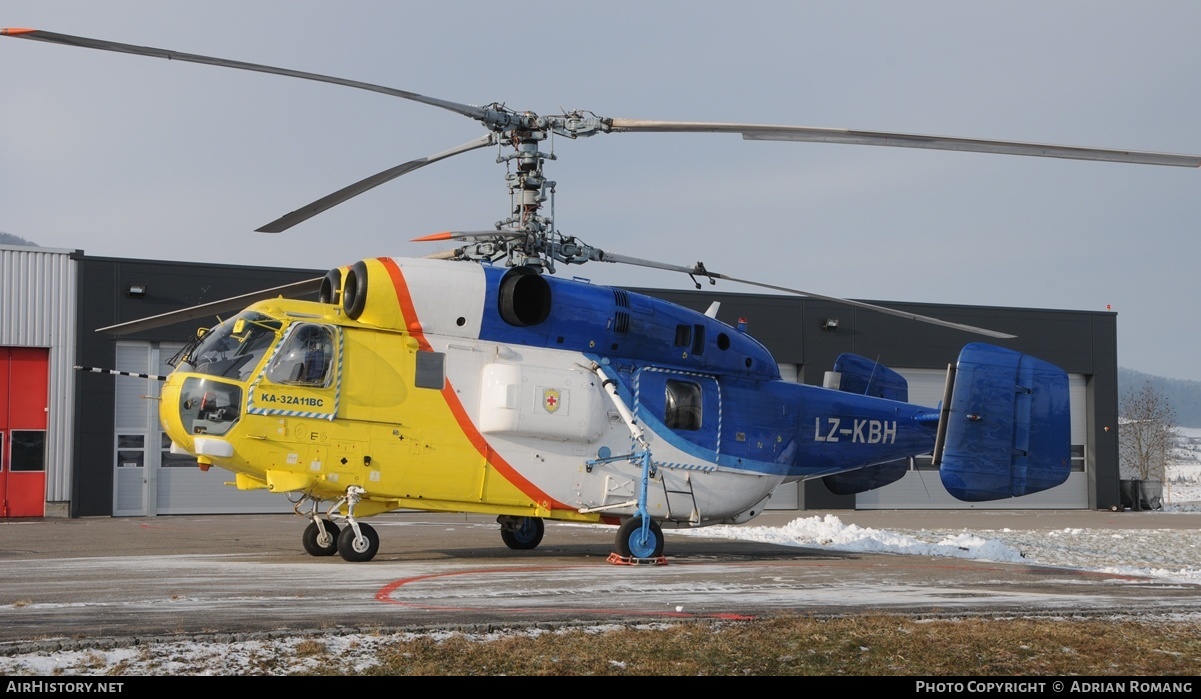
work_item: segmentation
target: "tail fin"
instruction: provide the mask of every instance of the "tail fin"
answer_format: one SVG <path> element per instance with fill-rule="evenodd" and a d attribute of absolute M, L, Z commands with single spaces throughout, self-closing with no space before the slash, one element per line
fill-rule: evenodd
<path fill-rule="evenodd" d="M 865 395 L 902 402 L 908 402 L 908 385 L 906 380 L 897 372 L 875 361 L 854 354 L 844 353 L 837 358 L 832 372 L 826 372 L 825 387 L 859 395 Z M 901 479 L 908 471 L 908 460 L 904 459 L 823 477 L 822 481 L 832 493 L 840 495 L 856 494 L 888 485 Z"/>
<path fill-rule="evenodd" d="M 953 385 L 948 386 L 949 404 L 944 404 L 934 459 L 939 466 L 942 483 L 953 496 L 963 501 L 987 501 L 1036 493 L 1065 483 L 1070 470 L 1070 406 L 1067 376 L 1062 369 L 1029 355 L 982 343 L 965 345 L 953 371 Z"/>
<path fill-rule="evenodd" d="M 908 385 L 906 380 L 897 372 L 875 361 L 854 354 L 844 353 L 837 358 L 833 370 L 837 380 L 837 386 L 829 386 L 829 378 L 826 386 L 846 392 L 877 397 L 902 402 L 908 402 Z"/>

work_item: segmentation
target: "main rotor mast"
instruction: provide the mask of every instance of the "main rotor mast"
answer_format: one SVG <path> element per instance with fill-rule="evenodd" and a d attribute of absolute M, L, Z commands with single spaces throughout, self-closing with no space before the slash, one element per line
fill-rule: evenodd
<path fill-rule="evenodd" d="M 557 160 L 555 153 L 542 151 L 542 144 L 557 134 L 573 139 L 610 131 L 609 121 L 590 113 L 578 111 L 564 115 L 542 116 L 530 111 L 516 112 L 496 102 L 485 107 L 479 121 L 496 134 L 498 143 L 511 149 L 497 156 L 496 162 L 509 165 L 505 177 L 510 196 L 510 216 L 495 223 L 496 232 L 487 240 L 484 233 L 452 253 L 453 258 L 495 262 L 505 258 L 508 265 L 544 267 L 553 274 L 555 261 L 574 265 L 604 259 L 603 251 L 584 244 L 573 237 L 562 236 L 554 226 L 554 196 L 557 183 L 546 178 L 543 167 L 546 160 Z M 549 212 L 543 211 L 549 201 Z"/>

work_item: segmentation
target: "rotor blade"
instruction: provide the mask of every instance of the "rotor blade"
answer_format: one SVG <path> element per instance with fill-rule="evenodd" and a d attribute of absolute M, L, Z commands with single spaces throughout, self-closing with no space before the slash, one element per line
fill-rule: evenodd
<path fill-rule="evenodd" d="M 320 290 L 323 278 L 316 278 L 263 290 L 137 320 L 100 328 L 95 331 L 120 336 L 200 318 L 215 316 L 227 312 L 241 311 L 254 302 L 281 296 L 298 298 L 310 295 Z"/>
<path fill-rule="evenodd" d="M 608 262 L 620 263 L 685 273 L 693 277 L 698 276 L 708 277 L 712 280 L 720 279 L 728 281 L 852 306 L 912 320 L 996 338 L 1011 339 L 1017 336 L 983 328 L 947 321 L 940 319 L 858 301 L 822 295 L 806 291 L 736 278 L 706 270 L 702 264 L 691 267 L 662 263 L 605 252 L 601 259 Z"/>
<path fill-rule="evenodd" d="M 451 240 L 458 241 L 470 241 L 474 242 L 484 240 L 506 239 L 520 237 L 529 234 L 525 231 L 495 230 L 488 231 L 448 231 L 431 234 L 413 239 L 409 242 L 435 242 Z"/>
<path fill-rule="evenodd" d="M 479 107 L 430 97 L 411 92 L 374 84 L 301 71 L 245 62 L 134 45 L 26 28 L 0 28 L 0 36 L 35 40 L 64 45 L 182 61 L 272 74 L 329 83 L 376 92 L 438 107 L 479 120 L 484 118 L 488 112 Z"/>
<path fill-rule="evenodd" d="M 710 122 L 665 121 L 612 118 L 604 120 L 608 131 L 739 133 L 748 140 L 801 141 L 949 150 L 1188 167 L 1201 167 L 1201 156 L 1004 141 L 829 128 Z M 25 28 L 0 28 L 0 35 L 79 47 L 218 66 L 330 83 L 389 95 L 445 109 L 496 126 L 503 115 L 487 109 L 375 84 L 271 66 Z M 596 133 L 590 129 L 581 135 Z"/>
<path fill-rule="evenodd" d="M 366 178 L 289 213 L 257 229 L 257 232 L 277 233 L 288 229 L 334 206 L 391 180 L 425 166 L 461 153 L 497 143 L 495 134 L 490 133 L 480 138 L 435 155 L 409 161 Z"/>
<path fill-rule="evenodd" d="M 609 120 L 611 131 L 632 132 L 668 132 L 739 133 L 747 140 L 798 141 L 916 148 L 1058 158 L 1186 167 L 1201 167 L 1201 155 L 1176 154 L 1043 144 L 1013 141 L 1004 141 L 814 127 L 757 125 L 753 124 L 659 121 L 614 118 Z"/>

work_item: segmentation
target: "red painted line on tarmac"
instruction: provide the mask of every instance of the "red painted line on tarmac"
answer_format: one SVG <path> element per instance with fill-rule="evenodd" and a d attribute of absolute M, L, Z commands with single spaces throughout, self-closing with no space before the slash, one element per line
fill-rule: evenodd
<path fill-rule="evenodd" d="M 516 572 L 560 571 L 572 568 L 584 568 L 588 566 L 534 566 L 532 567 L 511 567 L 478 569 L 422 575 L 399 579 L 384 586 L 374 595 L 377 601 L 397 606 L 423 609 L 433 611 L 460 611 L 485 610 L 485 608 L 449 606 L 436 606 L 394 599 L 392 595 L 405 585 L 444 578 L 466 575 L 510 574 Z M 725 620 L 754 620 L 755 616 L 730 613 L 698 614 L 662 610 L 642 610 L 595 608 L 555 607 L 488 607 L 485 611 L 506 612 L 556 611 L 572 611 L 583 613 L 621 614 L 673 618 L 713 618 Z"/>

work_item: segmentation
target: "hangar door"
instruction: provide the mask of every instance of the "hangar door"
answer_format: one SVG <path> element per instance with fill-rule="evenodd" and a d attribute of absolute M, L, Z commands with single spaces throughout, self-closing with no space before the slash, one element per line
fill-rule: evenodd
<path fill-rule="evenodd" d="M 0 517 L 44 517 L 45 501 L 45 464 L 48 399 L 48 364 L 49 350 L 45 348 L 3 347 L 0 351 Z"/>

